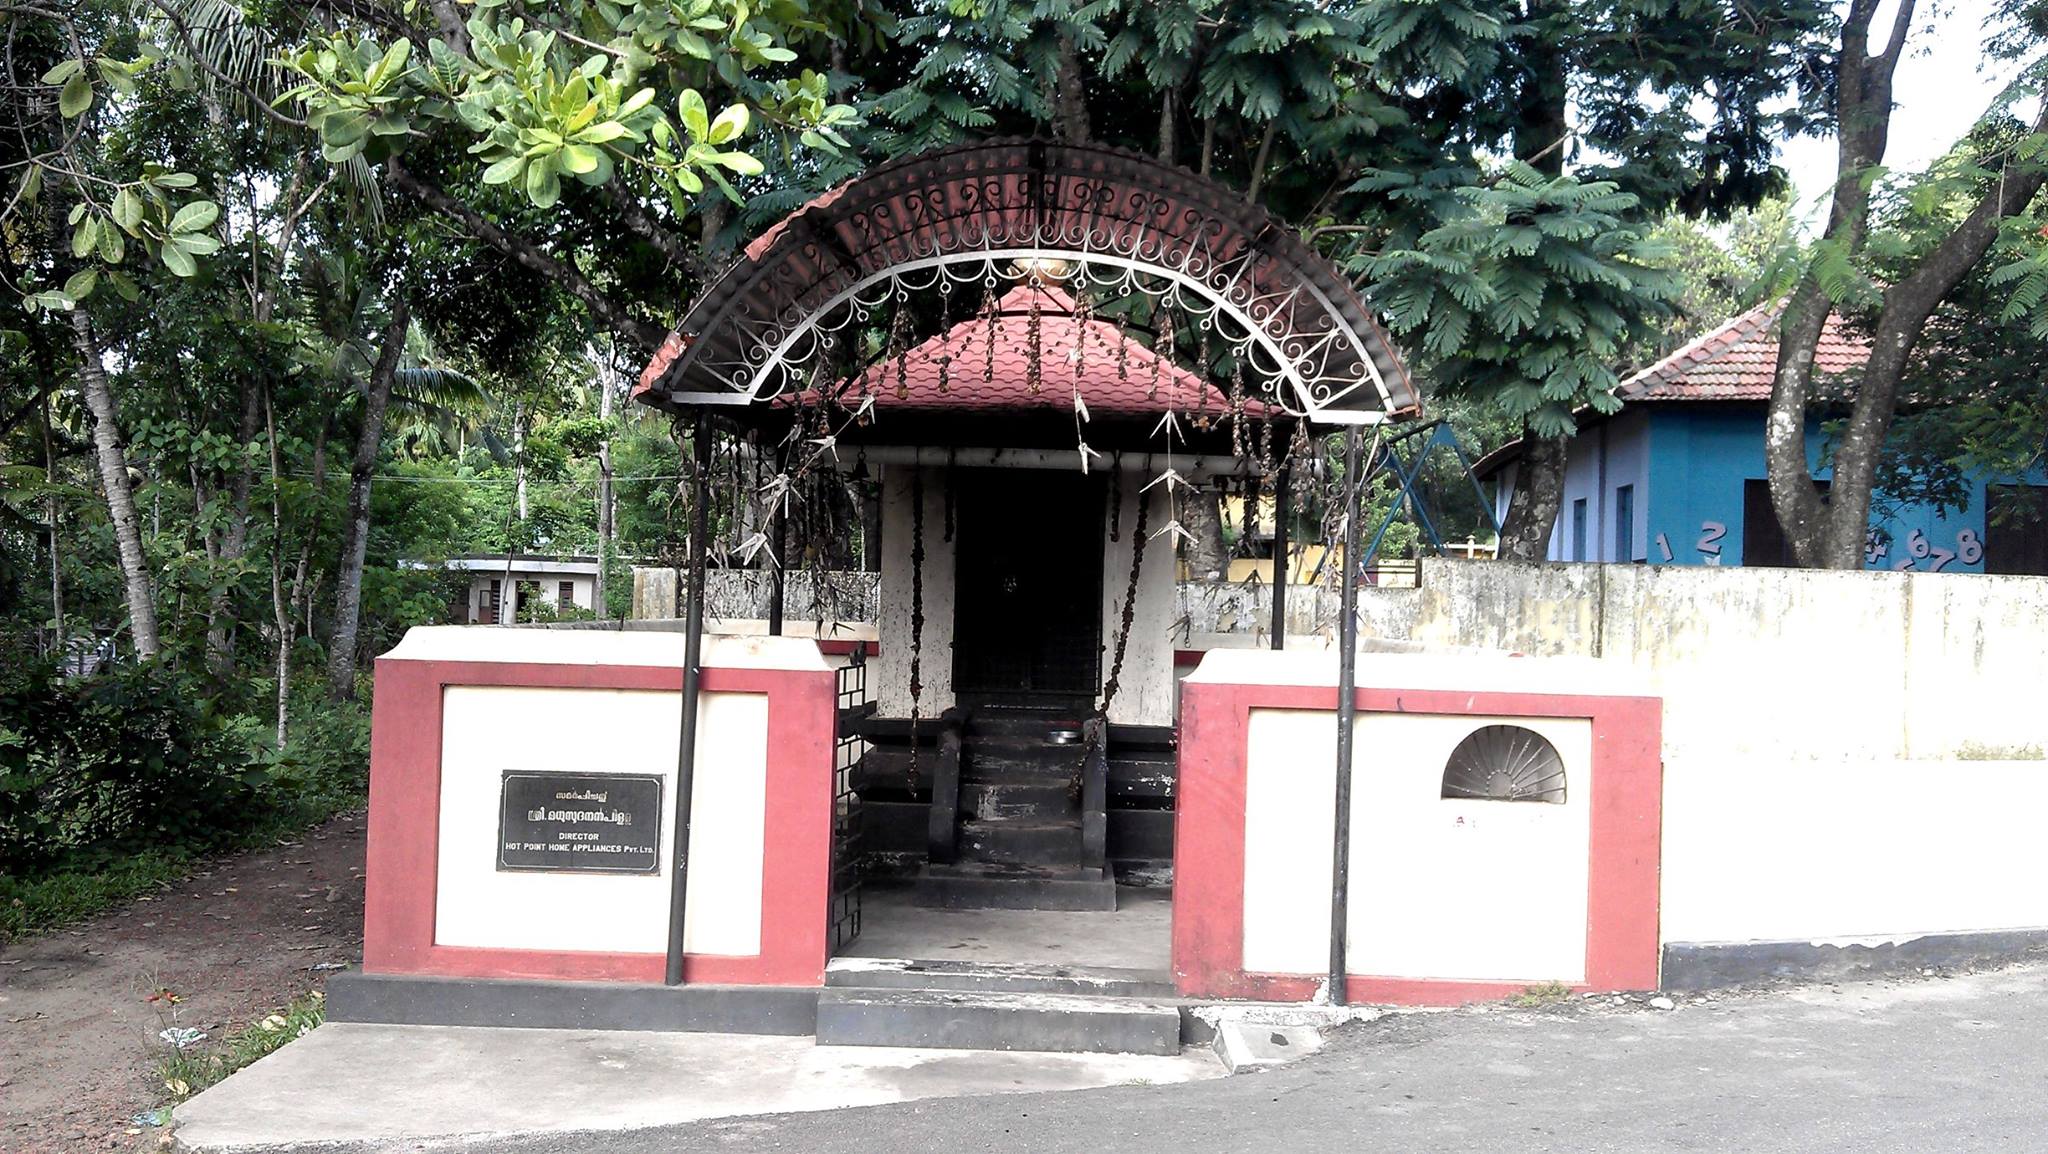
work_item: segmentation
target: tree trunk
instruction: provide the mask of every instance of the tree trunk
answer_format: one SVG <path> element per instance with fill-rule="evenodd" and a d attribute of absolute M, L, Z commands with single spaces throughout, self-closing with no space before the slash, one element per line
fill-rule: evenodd
<path fill-rule="evenodd" d="M 1177 142 L 1175 103 L 1178 94 L 1177 90 L 1170 89 L 1162 94 L 1158 133 L 1158 158 L 1164 163 L 1171 165 L 1176 164 Z"/>
<path fill-rule="evenodd" d="M 255 472 L 254 462 L 245 453 L 254 440 L 262 421 L 262 391 L 255 380 L 245 380 L 242 390 L 242 404 L 237 443 L 245 452 L 230 484 L 231 517 L 219 549 L 218 560 L 222 568 L 233 567 L 246 555 L 249 521 L 249 508 Z M 225 582 L 209 594 L 207 646 L 209 664 L 217 675 L 225 676 L 231 670 L 233 655 L 233 622 L 229 610 L 234 586 Z"/>
<path fill-rule="evenodd" d="M 1779 348 L 1767 418 L 1765 451 L 1771 502 L 1797 564 L 1810 567 L 1861 568 L 1871 485 L 1874 480 L 1875 455 L 1866 474 L 1837 467 L 1829 504 L 1824 504 L 1814 485 L 1808 458 L 1806 424 L 1815 354 L 1834 303 L 1810 271 L 1796 285 L 1780 321 Z M 1894 71 L 1910 26 L 1915 0 L 1900 0 L 1890 41 L 1877 57 L 1869 54 L 1869 29 L 1877 10 L 1877 0 L 1853 0 L 1843 22 L 1835 97 L 1838 128 L 1838 171 L 1823 239 L 1854 255 L 1861 252 L 1867 232 L 1869 199 L 1868 169 L 1881 162 L 1888 143 Z M 1853 528 L 1854 549 L 1839 549 L 1837 542 L 1851 535 Z"/>
<path fill-rule="evenodd" d="M 1932 313 L 1990 249 L 2004 220 L 2024 210 L 2048 181 L 2048 171 L 2038 161 L 2011 153 L 1969 214 L 1909 271 L 1884 289 L 1874 326 L 1871 347 L 1834 460 L 1829 502 L 1824 507 L 1812 487 L 1806 463 L 1805 423 L 1815 354 L 1832 302 L 1809 271 L 1796 290 L 1781 323 L 1780 348 L 1767 429 L 1767 453 L 1773 506 L 1801 565 L 1857 570 L 1863 566 L 1876 473 L 1897 407 L 1899 387 L 1913 349 Z M 1825 240 L 1854 255 L 1862 251 L 1868 230 L 1869 202 L 1868 173 L 1883 161 L 1893 108 L 1893 79 L 1912 22 L 1915 0 L 1901 0 L 1884 51 L 1871 55 L 1869 35 L 1877 0 L 1854 0 L 1844 21 L 1836 94 L 1838 172 Z M 2041 108 L 2030 131 L 2036 135 L 2048 130 L 2048 106 Z"/>
<path fill-rule="evenodd" d="M 1540 438 L 1524 425 L 1523 455 L 1518 465 L 1507 517 L 1502 524 L 1497 559 L 1537 564 L 1547 560 L 1550 538 L 1562 504 L 1564 472 L 1568 453 L 1568 437 Z"/>
<path fill-rule="evenodd" d="M 88 314 L 80 307 L 70 313 L 75 343 L 81 358 L 79 376 L 85 401 L 94 418 L 94 441 L 97 461 L 115 535 L 117 550 L 123 573 L 131 627 L 137 657 L 145 660 L 154 659 L 159 653 L 158 625 L 153 599 L 153 587 L 143 547 L 123 445 L 120 438 L 115 401 L 101 359 L 100 348 Z"/>
<path fill-rule="evenodd" d="M 1268 121 L 1262 132 L 1259 145 L 1253 161 L 1245 198 L 1247 204 L 1256 204 L 1262 191 L 1271 151 L 1278 129 L 1278 118 Z"/>
<path fill-rule="evenodd" d="M 609 616 L 605 585 L 609 579 L 615 529 L 614 473 L 611 452 L 610 424 L 613 414 L 613 384 L 609 363 L 600 366 L 600 418 L 607 430 L 598 447 L 599 480 L 597 503 L 598 571 L 592 598 L 593 611 L 597 617 Z"/>
<path fill-rule="evenodd" d="M 1769 493 L 1774 511 L 1795 561 L 1802 566 L 1820 566 L 1828 512 L 1816 487 L 1809 465 L 1805 426 L 1815 352 L 1833 303 L 1810 277 L 1801 282 L 1786 306 L 1781 322 L 1779 357 L 1767 412 L 1765 450 Z"/>
<path fill-rule="evenodd" d="M 369 381 L 363 417 L 352 461 L 347 520 L 343 528 L 343 545 L 337 581 L 335 625 L 328 661 L 329 698 L 335 701 L 352 700 L 355 694 L 356 654 L 361 605 L 361 585 L 369 532 L 371 483 L 379 452 L 384 418 L 410 320 L 409 303 L 401 294 L 393 303 L 391 319 L 383 335 L 383 345 Z"/>
<path fill-rule="evenodd" d="M 283 547 L 284 543 L 280 460 L 274 412 L 266 394 L 263 405 L 267 436 L 271 486 L 272 542 L 270 557 L 273 620 L 276 633 L 275 686 L 275 747 L 281 751 L 287 747 L 289 729 L 290 659 L 294 634 L 289 600 L 286 595 L 283 573 Z"/>
<path fill-rule="evenodd" d="M 1059 38 L 1058 69 L 1054 79 L 1055 129 L 1057 138 L 1068 143 L 1083 143 L 1090 139 L 1091 129 L 1086 97 L 1085 75 L 1078 58 L 1078 52 L 1071 37 L 1063 33 Z"/>
<path fill-rule="evenodd" d="M 1524 451 L 1518 467 L 1508 515 L 1501 528 L 1498 555 L 1501 559 L 1529 562 L 1545 562 L 1561 503 L 1568 456 L 1568 438 L 1539 438 L 1525 422 L 1522 433 Z M 1562 49 L 1539 33 L 1526 46 L 1527 65 L 1518 98 L 1514 153 L 1546 176 L 1556 178 L 1563 174 L 1569 128 L 1566 108 L 1569 97 L 1568 64 Z M 1538 0 L 1529 6 L 1530 23 L 1540 25 L 1560 17 L 1557 0 Z"/>
<path fill-rule="evenodd" d="M 1185 546 L 1185 558 L 1191 577 L 1197 580 L 1223 580 L 1228 574 L 1228 551 L 1223 539 L 1220 497 L 1214 486 L 1202 484 L 1192 488 L 1184 502 L 1182 510 L 1183 528 L 1192 536 Z"/>
<path fill-rule="evenodd" d="M 513 417 L 512 444 L 515 467 L 516 501 L 517 514 L 523 537 L 525 524 L 529 517 L 528 493 L 525 448 L 526 416 L 522 402 L 515 402 Z"/>
<path fill-rule="evenodd" d="M 65 658 L 65 625 L 60 548 L 59 512 L 55 489 L 58 475 L 54 447 L 51 410 L 47 392 L 40 400 L 43 445 L 45 453 L 46 483 L 50 489 L 46 502 L 49 560 L 49 574 L 52 611 L 53 647 L 60 661 Z"/>

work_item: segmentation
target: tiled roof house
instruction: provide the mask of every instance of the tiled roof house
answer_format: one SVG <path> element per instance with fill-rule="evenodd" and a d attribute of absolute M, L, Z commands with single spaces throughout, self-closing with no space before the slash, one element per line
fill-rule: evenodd
<path fill-rule="evenodd" d="M 1585 412 L 1571 447 L 1560 514 L 1551 536 L 1549 560 L 1698 565 L 1786 565 L 1791 555 L 1769 501 L 1764 454 L 1764 425 L 1777 362 L 1780 303 L 1768 303 L 1744 312 L 1625 379 L 1615 390 L 1624 407 L 1610 417 Z M 2025 477 L 1974 477 L 1965 508 L 1948 508 L 1875 500 L 1866 562 L 1870 568 L 2007 573 L 2048 573 L 2048 475 L 2039 469 Z M 1831 315 L 1816 351 L 1816 382 L 1853 377 L 1869 357 L 1868 341 Z M 1483 458 L 1476 467 L 1482 480 L 1494 483 L 1496 515 L 1505 518 L 1522 451 L 1517 441 Z M 1817 483 L 1825 489 L 1830 475 L 1822 460 L 1827 434 L 1814 420 L 1808 438 Z"/>

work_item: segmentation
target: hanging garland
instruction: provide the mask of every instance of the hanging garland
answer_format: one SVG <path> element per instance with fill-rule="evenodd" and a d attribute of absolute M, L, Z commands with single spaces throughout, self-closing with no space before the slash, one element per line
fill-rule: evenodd
<path fill-rule="evenodd" d="M 1232 428 L 1233 455 L 1242 460 L 1250 457 L 1251 439 L 1247 434 L 1245 426 L 1246 398 L 1242 356 L 1234 354 L 1229 399 Z"/>
<path fill-rule="evenodd" d="M 954 473 L 956 449 L 949 447 L 947 464 L 943 479 L 944 483 L 943 500 L 943 542 L 949 543 L 953 542 L 955 530 L 955 504 Z"/>
<path fill-rule="evenodd" d="M 997 285 L 992 271 L 984 285 L 987 294 L 983 380 L 984 390 L 992 385 L 994 379 L 995 353 L 1000 328 Z"/>
<path fill-rule="evenodd" d="M 945 343 L 947 335 L 952 332 L 953 284 L 949 277 L 940 283 L 941 302 L 940 335 L 938 343 L 943 351 L 935 359 L 929 349 L 923 354 L 928 363 L 936 359 L 938 366 L 937 392 L 942 396 L 950 393 L 951 364 L 953 359 L 951 346 Z"/>
<path fill-rule="evenodd" d="M 909 315 L 908 295 L 899 284 L 891 319 L 889 355 L 895 362 L 895 395 L 898 400 L 908 399 L 907 376 L 908 328 Z"/>
<path fill-rule="evenodd" d="M 1099 714 L 1105 718 L 1120 686 L 1120 678 L 1134 621 L 1135 603 L 1147 540 L 1149 501 L 1142 489 L 1138 496 L 1133 538 L 1132 558 L 1110 672 L 1105 682 Z"/>
<path fill-rule="evenodd" d="M 923 586 L 923 566 L 925 558 L 924 527 L 924 491 L 922 470 L 913 465 L 911 469 L 912 533 L 911 565 L 912 569 L 911 640 L 909 671 L 909 688 L 911 699 L 909 726 L 910 747 L 909 788 L 915 794 L 919 781 L 918 728 L 922 687 L 921 676 L 921 648 L 924 623 Z"/>
<path fill-rule="evenodd" d="M 1040 394 L 1042 381 L 1042 303 L 1043 295 L 1034 278 L 1030 286 L 1031 294 L 1027 326 L 1027 365 L 1026 369 L 1028 392 L 1034 397 Z"/>
<path fill-rule="evenodd" d="M 1121 457 L 1122 449 L 1118 449 L 1113 453 L 1111 472 L 1109 541 L 1116 544 L 1120 539 L 1121 489 Z"/>
<path fill-rule="evenodd" d="M 1173 354 L 1175 342 L 1171 311 L 1162 299 L 1158 312 L 1158 331 L 1147 396 L 1148 401 L 1157 398 L 1161 380 L 1162 365 L 1165 359 Z"/>

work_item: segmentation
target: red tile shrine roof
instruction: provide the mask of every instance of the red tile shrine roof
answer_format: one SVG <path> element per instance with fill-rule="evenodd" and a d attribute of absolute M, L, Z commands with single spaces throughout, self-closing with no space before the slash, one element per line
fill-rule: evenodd
<path fill-rule="evenodd" d="M 1116 324 L 1079 315 L 1074 298 L 1057 286 L 1027 281 L 1007 291 L 997 302 L 991 359 L 991 321 L 980 312 L 898 356 L 875 363 L 846 387 L 840 403 L 852 408 L 863 391 L 873 396 L 876 408 L 889 411 L 1075 411 L 1077 393 L 1091 416 L 1138 416 L 1172 411 L 1225 413 L 1231 408 L 1226 391 L 1155 354 L 1137 338 L 1125 336 Z M 1034 351 L 1032 311 L 1037 309 L 1036 357 L 1040 370 L 1035 392 L 1030 372 Z M 1247 412 L 1265 414 L 1265 405 L 1248 400 Z"/>
<path fill-rule="evenodd" d="M 1754 307 L 1621 382 L 1615 395 L 1625 402 L 1701 401 L 1769 401 L 1778 355 L 1778 322 L 1783 306 L 1780 301 Z M 1837 375 L 1859 369 L 1871 355 L 1867 339 L 1849 331 L 1839 316 L 1830 314 L 1816 351 L 1816 377 Z"/>

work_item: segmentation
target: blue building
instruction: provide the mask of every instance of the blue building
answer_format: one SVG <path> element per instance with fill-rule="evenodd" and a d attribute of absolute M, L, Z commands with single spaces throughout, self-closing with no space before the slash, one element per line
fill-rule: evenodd
<path fill-rule="evenodd" d="M 1549 560 L 1711 565 L 1789 565 L 1791 553 L 1768 497 L 1764 425 L 1777 357 L 1777 305 L 1765 305 L 1746 312 L 1624 381 L 1616 390 L 1624 406 L 1611 416 L 1588 416 L 1570 445 L 1560 516 L 1550 539 Z M 1866 566 L 1873 569 L 2048 574 L 2048 473 L 2038 467 L 2025 477 L 1971 477 L 1967 505 L 1957 510 L 1874 497 Z M 1869 357 L 1867 343 L 1831 318 L 1816 355 L 1817 376 L 1855 373 Z M 1476 466 L 1480 479 L 1494 486 L 1495 513 L 1504 521 L 1522 453 L 1519 440 L 1489 455 Z M 1825 488 L 1830 471 L 1819 466 L 1820 431 L 1808 428 L 1816 482 Z"/>

